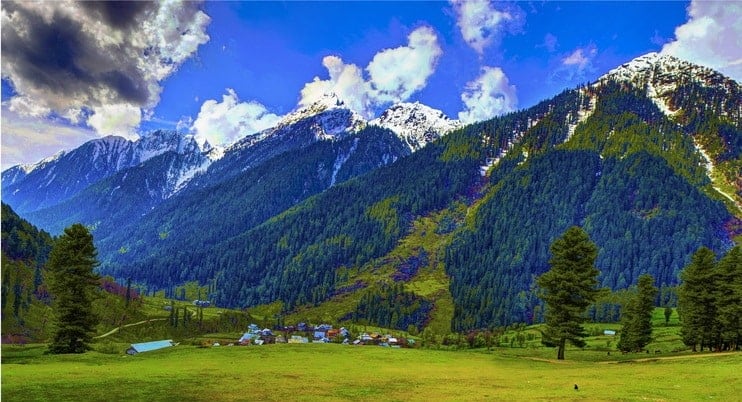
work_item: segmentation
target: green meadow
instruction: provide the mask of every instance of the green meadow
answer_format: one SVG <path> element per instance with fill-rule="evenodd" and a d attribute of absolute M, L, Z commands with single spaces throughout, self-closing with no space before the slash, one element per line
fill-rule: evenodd
<path fill-rule="evenodd" d="M 305 401 L 382 401 L 441 400 L 454 401 L 489 400 L 682 401 L 711 400 L 730 401 L 739 400 L 742 392 L 739 370 L 742 366 L 742 354 L 688 354 L 645 358 L 640 354 L 624 362 L 584 360 L 591 358 L 577 350 L 569 350 L 565 361 L 518 356 L 495 350 L 452 351 L 427 349 L 400 349 L 332 344 L 283 344 L 258 347 L 217 347 L 203 348 L 187 345 L 132 356 L 94 352 L 78 355 L 43 355 L 44 346 L 4 346 L 2 352 L 2 400 L 7 401 L 270 401 L 288 400 Z"/>

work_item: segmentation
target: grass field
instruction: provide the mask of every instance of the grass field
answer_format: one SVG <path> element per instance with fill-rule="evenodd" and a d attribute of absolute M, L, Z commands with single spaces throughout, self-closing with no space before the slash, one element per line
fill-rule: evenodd
<path fill-rule="evenodd" d="M 495 351 L 451 351 L 350 346 L 333 344 L 307 344 L 303 345 L 274 345 L 259 347 L 225 347 L 203 348 L 181 345 L 168 349 L 132 356 L 92 352 L 81 355 L 43 355 L 44 346 L 2 347 L 2 400 L 7 401 L 109 401 L 113 400 L 180 401 L 270 401 L 275 400 L 322 401 L 499 400 L 558 400 L 613 401 L 644 400 L 656 401 L 739 400 L 742 392 L 739 370 L 742 366 L 742 354 L 720 355 L 691 355 L 621 363 L 581 361 L 579 351 L 572 352 L 567 361 L 559 362 L 514 356 Z"/>

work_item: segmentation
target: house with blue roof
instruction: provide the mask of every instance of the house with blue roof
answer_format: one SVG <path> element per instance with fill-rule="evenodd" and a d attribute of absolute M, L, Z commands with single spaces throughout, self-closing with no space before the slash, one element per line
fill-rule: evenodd
<path fill-rule="evenodd" d="M 130 348 L 125 352 L 130 355 L 134 355 L 139 353 L 151 351 L 165 348 L 170 347 L 175 345 L 172 340 L 162 340 L 158 341 L 154 341 L 150 342 L 140 343 L 131 344 Z"/>

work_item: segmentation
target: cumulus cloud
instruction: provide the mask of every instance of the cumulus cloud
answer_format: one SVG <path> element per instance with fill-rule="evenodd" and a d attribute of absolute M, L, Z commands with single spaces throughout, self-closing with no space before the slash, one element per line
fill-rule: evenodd
<path fill-rule="evenodd" d="M 481 69 L 481 75 L 474 80 L 466 84 L 465 90 L 462 94 L 461 97 L 466 109 L 458 114 L 458 119 L 465 123 L 470 123 L 489 119 L 515 110 L 517 105 L 516 87 L 510 84 L 507 77 L 500 67 L 488 67 L 486 66 Z"/>
<path fill-rule="evenodd" d="M 23 115 L 36 116 L 53 114 L 73 118 L 87 118 L 86 123 L 104 135 L 119 127 L 127 133 L 141 121 L 141 116 L 158 103 L 161 90 L 159 82 L 170 75 L 210 37 L 204 32 L 211 19 L 194 3 L 164 2 L 16 2 L 4 1 L 0 12 L 2 21 L 2 77 L 10 81 L 17 95 L 9 103 L 10 110 Z"/>
<path fill-rule="evenodd" d="M 515 12 L 514 8 L 510 10 L 498 10 L 493 7 L 489 0 L 450 0 L 457 15 L 457 23 L 464 39 L 471 48 L 481 55 L 487 47 L 499 40 L 502 32 L 508 29 L 518 29 L 522 23 L 522 19 L 519 13 Z"/>
<path fill-rule="evenodd" d="M 322 65 L 327 68 L 330 79 L 323 80 L 316 76 L 312 82 L 306 84 L 301 91 L 301 98 L 298 106 L 305 107 L 321 99 L 324 94 L 330 93 L 334 93 L 345 102 L 348 107 L 357 112 L 367 117 L 372 113 L 371 85 L 364 79 L 362 70 L 356 64 L 345 64 L 341 58 L 337 56 L 331 55 L 323 58 Z"/>
<path fill-rule="evenodd" d="M 101 135 L 118 135 L 133 140 L 138 138 L 136 129 L 141 121 L 141 110 L 137 106 L 125 103 L 119 104 L 110 104 L 93 107 L 93 113 L 87 120 L 88 125 Z"/>
<path fill-rule="evenodd" d="M 738 42 L 742 35 L 742 3 L 738 2 L 720 1 L 716 2 L 693 0 L 689 6 L 688 11 L 688 21 L 675 29 L 675 40 L 668 43 L 663 46 L 661 53 L 675 56 L 685 60 L 715 69 L 738 81 L 742 81 L 742 48 Z"/>
<path fill-rule="evenodd" d="M 367 67 L 374 92 L 374 97 L 380 102 L 397 102 L 408 99 L 411 95 L 425 87 L 428 79 L 433 73 L 438 59 L 443 52 L 438 44 L 435 32 L 430 27 L 421 27 L 410 33 L 407 46 L 384 50 L 376 54 Z"/>
<path fill-rule="evenodd" d="M 222 96 L 221 102 L 212 99 L 204 102 L 197 117 L 191 127 L 199 141 L 207 140 L 211 145 L 227 145 L 246 136 L 251 135 L 273 126 L 278 122 L 279 116 L 269 112 L 262 104 L 255 102 L 240 102 L 236 92 L 229 87 L 226 94 Z"/>
<path fill-rule="evenodd" d="M 329 78 L 324 80 L 316 77 L 301 90 L 300 106 L 307 106 L 320 99 L 324 94 L 333 92 L 352 109 L 368 118 L 373 117 L 376 107 L 389 103 L 407 100 L 411 95 L 425 87 L 428 79 L 434 72 L 438 60 L 442 53 L 435 32 L 429 27 L 423 26 L 412 31 L 408 36 L 408 45 L 395 48 L 382 50 L 376 54 L 365 70 L 367 74 L 355 64 L 346 64 L 340 57 L 332 55 L 324 57 L 322 64 L 328 70 Z"/>

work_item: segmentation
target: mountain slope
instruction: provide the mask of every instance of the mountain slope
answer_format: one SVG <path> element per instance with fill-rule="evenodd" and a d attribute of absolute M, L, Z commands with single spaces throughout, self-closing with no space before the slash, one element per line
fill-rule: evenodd
<path fill-rule="evenodd" d="M 173 131 L 158 130 L 136 141 L 130 141 L 120 137 L 111 136 L 90 141 L 69 152 L 62 152 L 31 167 L 14 167 L 3 172 L 2 183 L 3 201 L 12 206 L 17 212 L 24 214 L 53 206 L 73 197 L 91 185 L 120 171 L 137 165 L 159 155 L 169 152 L 198 155 L 207 150 L 202 150 L 191 136 L 183 136 Z"/>
<path fill-rule="evenodd" d="M 611 72 L 593 84 L 566 91 L 531 108 L 457 129 L 410 154 L 410 148 L 427 141 L 425 130 L 392 132 L 372 124 L 356 132 L 353 115 L 333 100 L 290 121 L 295 130 L 277 129 L 246 138 L 184 189 L 135 221 L 98 240 L 103 272 L 121 278 L 130 277 L 151 289 L 168 289 L 190 280 L 215 283 L 214 301 L 222 306 L 243 307 L 279 302 L 281 314 L 300 314 L 328 302 L 346 309 L 334 317 L 400 325 L 441 324 L 442 317 L 451 317 L 451 327 L 460 330 L 538 320 L 543 309 L 533 287 L 535 277 L 548 269 L 549 243 L 571 225 L 584 226 L 600 249 L 598 261 L 603 286 L 627 289 L 641 273 L 650 272 L 660 285 L 677 285 L 677 271 L 688 263 L 691 253 L 702 244 L 723 253 L 742 231 L 736 207 L 714 188 L 724 184 L 709 176 L 709 164 L 730 187 L 739 179 L 740 145 L 739 83 L 676 59 L 648 55 Z M 439 234 L 435 257 L 407 242 L 425 237 L 427 229 Z M 390 317 L 401 312 L 390 300 L 398 298 L 414 305 L 415 323 Z M 380 125 L 406 121 L 405 113 L 390 112 Z M 424 276 L 435 273 L 433 291 L 425 291 Z"/>
<path fill-rule="evenodd" d="M 29 219 L 52 233 L 59 233 L 72 223 L 81 222 L 93 228 L 95 236 L 102 238 L 124 226 L 134 224 L 149 211 L 179 191 L 195 174 L 206 169 L 211 162 L 208 156 L 200 152 L 190 152 L 180 153 L 169 151 L 151 158 L 136 166 L 122 170 L 89 186 L 73 197 L 54 206 L 26 214 Z"/>
<path fill-rule="evenodd" d="M 192 261 L 191 255 L 245 232 L 307 198 L 335 185 L 394 161 L 408 154 L 407 149 L 393 133 L 377 127 L 369 127 L 338 141 L 320 141 L 301 149 L 286 152 L 240 174 L 204 189 L 192 189 L 177 195 L 151 211 L 138 223 L 120 228 L 109 236 L 99 238 L 99 247 L 102 256 L 104 272 L 137 277 L 139 268 L 160 258 L 169 260 Z M 163 266 L 168 264 L 162 260 L 154 266 Z M 206 280 L 206 276 L 199 274 L 199 279 Z"/>

